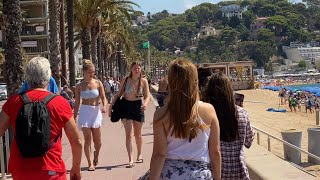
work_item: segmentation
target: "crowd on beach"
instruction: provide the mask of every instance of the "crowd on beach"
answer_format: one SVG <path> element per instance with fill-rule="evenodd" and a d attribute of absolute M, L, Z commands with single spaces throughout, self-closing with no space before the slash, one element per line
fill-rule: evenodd
<path fill-rule="evenodd" d="M 305 113 L 308 113 L 308 110 L 311 114 L 312 113 L 316 110 L 319 110 L 320 108 L 320 99 L 315 95 L 311 93 L 304 91 L 297 91 L 289 90 L 284 87 L 281 87 L 279 91 L 280 102 L 278 102 L 282 104 L 280 105 L 284 105 L 288 104 L 288 106 L 291 112 L 297 112 L 297 110 L 302 111 L 304 108 L 305 109 Z"/>
<path fill-rule="evenodd" d="M 101 147 L 103 143 L 101 135 L 101 127 L 103 119 L 102 113 L 108 113 L 109 117 L 114 118 L 117 103 L 121 100 L 121 123 L 123 124 L 126 136 L 125 143 L 128 154 L 127 168 L 134 168 L 134 163 L 144 163 L 142 151 L 142 127 L 145 121 L 144 113 L 150 100 L 149 83 L 143 74 L 140 62 L 133 62 L 130 67 L 128 75 L 120 81 L 109 77 L 104 77 L 100 80 L 96 78 L 94 64 L 89 60 L 83 60 L 83 80 L 74 87 L 64 86 L 60 93 L 55 82 L 51 76 L 50 63 L 46 58 L 36 57 L 29 61 L 25 70 L 26 79 L 20 93 L 11 96 L 3 106 L 0 116 L 0 136 L 11 126 L 14 136 L 10 151 L 9 170 L 14 180 L 32 179 L 37 180 L 54 179 L 65 180 L 67 175 L 66 168 L 61 156 L 62 152 L 61 136 L 63 128 L 71 145 L 72 157 L 72 167 L 70 171 L 70 180 L 81 180 L 80 167 L 82 148 L 88 164 L 87 171 L 94 171 L 99 164 L 99 156 Z M 222 179 L 250 179 L 244 159 L 244 147 L 250 148 L 254 138 L 254 132 L 250 124 L 247 112 L 242 106 L 244 96 L 240 94 L 234 94 L 229 78 L 221 72 L 213 72 L 209 69 L 196 67 L 191 61 L 179 58 L 171 62 L 167 75 L 160 80 L 157 98 L 159 106 L 154 113 L 153 122 L 153 151 L 151 159 L 150 168 L 140 179 L 191 179 L 217 180 Z M 17 131 L 21 129 L 26 135 L 23 145 L 19 140 Z M 133 137 L 135 138 L 137 157 L 133 157 Z M 17 125 L 27 118 L 27 127 Z M 35 146 L 29 151 L 25 151 L 31 144 Z M 34 136 L 38 138 L 31 139 L 28 147 L 28 138 Z M 43 129 L 49 123 L 49 129 Z M 42 142 L 48 143 L 45 148 Z M 43 123 L 43 127 L 39 127 L 39 123 Z M 83 141 L 80 136 L 81 131 L 83 135 Z M 41 138 L 47 134 L 47 139 Z M 40 153 L 37 148 L 43 148 Z M 26 112 L 30 113 L 21 117 Z M 289 92 L 288 102 L 291 96 Z M 50 120 L 44 122 L 44 118 Z M 27 105 L 31 103 L 32 107 Z M 29 99 L 28 103 L 25 98 Z"/>
<path fill-rule="evenodd" d="M 269 77 L 256 77 L 255 79 L 258 84 L 259 88 L 262 88 L 266 86 L 288 86 L 295 85 L 308 84 L 312 84 L 319 83 L 318 77 L 298 77 L 300 78 L 294 77 L 281 78 Z"/>

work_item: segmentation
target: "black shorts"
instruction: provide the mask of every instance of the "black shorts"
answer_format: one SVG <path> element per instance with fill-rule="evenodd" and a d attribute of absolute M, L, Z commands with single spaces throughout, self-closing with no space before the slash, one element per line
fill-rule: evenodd
<path fill-rule="evenodd" d="M 144 112 L 145 111 L 141 110 L 142 102 L 142 100 L 130 101 L 123 99 L 123 106 L 122 104 L 123 110 L 122 109 L 123 114 L 122 117 L 123 119 L 127 119 L 134 120 L 140 122 L 144 122 Z"/>

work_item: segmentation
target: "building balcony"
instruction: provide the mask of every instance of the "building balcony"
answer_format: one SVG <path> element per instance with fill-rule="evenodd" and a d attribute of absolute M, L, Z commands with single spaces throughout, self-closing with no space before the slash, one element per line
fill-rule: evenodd
<path fill-rule="evenodd" d="M 47 33 L 47 26 L 44 24 L 40 24 L 42 25 L 33 25 L 35 26 L 27 25 L 23 25 L 21 35 L 22 37 L 29 36 L 27 37 L 34 36 L 41 36 L 45 35 L 45 36 L 49 35 Z"/>
<path fill-rule="evenodd" d="M 46 4 L 47 2 L 47 0 L 20 0 L 20 5 L 25 5 L 40 4 Z"/>
<path fill-rule="evenodd" d="M 42 23 L 46 22 L 49 18 L 49 16 L 45 16 L 41 17 L 26 17 L 24 20 L 25 23 Z"/>
<path fill-rule="evenodd" d="M 26 39 L 22 40 L 22 46 L 26 54 L 44 54 L 48 53 L 49 49 L 48 48 L 48 38 L 45 38 L 41 39 Z"/>

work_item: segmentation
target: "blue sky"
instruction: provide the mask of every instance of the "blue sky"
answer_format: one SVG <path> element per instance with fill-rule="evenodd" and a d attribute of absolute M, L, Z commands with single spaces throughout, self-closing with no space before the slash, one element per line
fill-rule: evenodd
<path fill-rule="evenodd" d="M 140 10 L 144 12 L 145 13 L 149 12 L 154 13 L 159 12 L 165 9 L 169 11 L 171 13 L 182 13 L 187 9 L 205 2 L 216 3 L 221 1 L 219 0 L 134 0 L 132 1 L 137 3 L 141 6 L 141 10 L 140 8 L 135 8 L 138 10 Z"/>
<path fill-rule="evenodd" d="M 182 13 L 187 9 L 205 2 L 216 3 L 220 2 L 222 0 L 132 0 L 132 1 L 137 3 L 142 7 L 140 8 L 136 8 L 136 10 L 138 10 L 142 11 L 146 14 L 148 12 L 154 13 L 159 12 L 165 9 L 167 10 L 171 13 Z M 301 1 L 300 2 L 303 0 L 292 0 L 291 1 L 297 2 Z"/>

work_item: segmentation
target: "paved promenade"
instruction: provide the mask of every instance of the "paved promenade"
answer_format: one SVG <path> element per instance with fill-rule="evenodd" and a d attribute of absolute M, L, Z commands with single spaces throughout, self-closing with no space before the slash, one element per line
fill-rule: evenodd
<path fill-rule="evenodd" d="M 95 171 L 87 171 L 87 162 L 84 153 L 83 153 L 81 165 L 82 173 L 82 180 L 135 180 L 145 173 L 149 168 L 150 161 L 152 150 L 153 143 L 152 128 L 152 121 L 153 115 L 155 108 L 153 101 L 150 101 L 145 112 L 145 122 L 143 126 L 142 132 L 143 140 L 143 149 L 142 154 L 144 159 L 144 163 L 138 164 L 136 162 L 133 168 L 126 168 L 128 161 L 128 157 L 125 145 L 125 133 L 124 128 L 121 122 L 112 123 L 107 115 L 108 114 L 103 114 L 104 118 L 103 124 L 101 128 L 102 138 L 102 146 L 99 159 L 99 163 Z M 71 148 L 67 139 L 64 134 L 62 142 L 63 146 L 63 158 L 67 166 L 67 170 L 71 169 L 72 158 L 71 153 Z M 134 141 L 134 159 L 136 159 L 136 147 Z M 81 133 L 82 138 L 83 140 L 82 131 Z"/>

